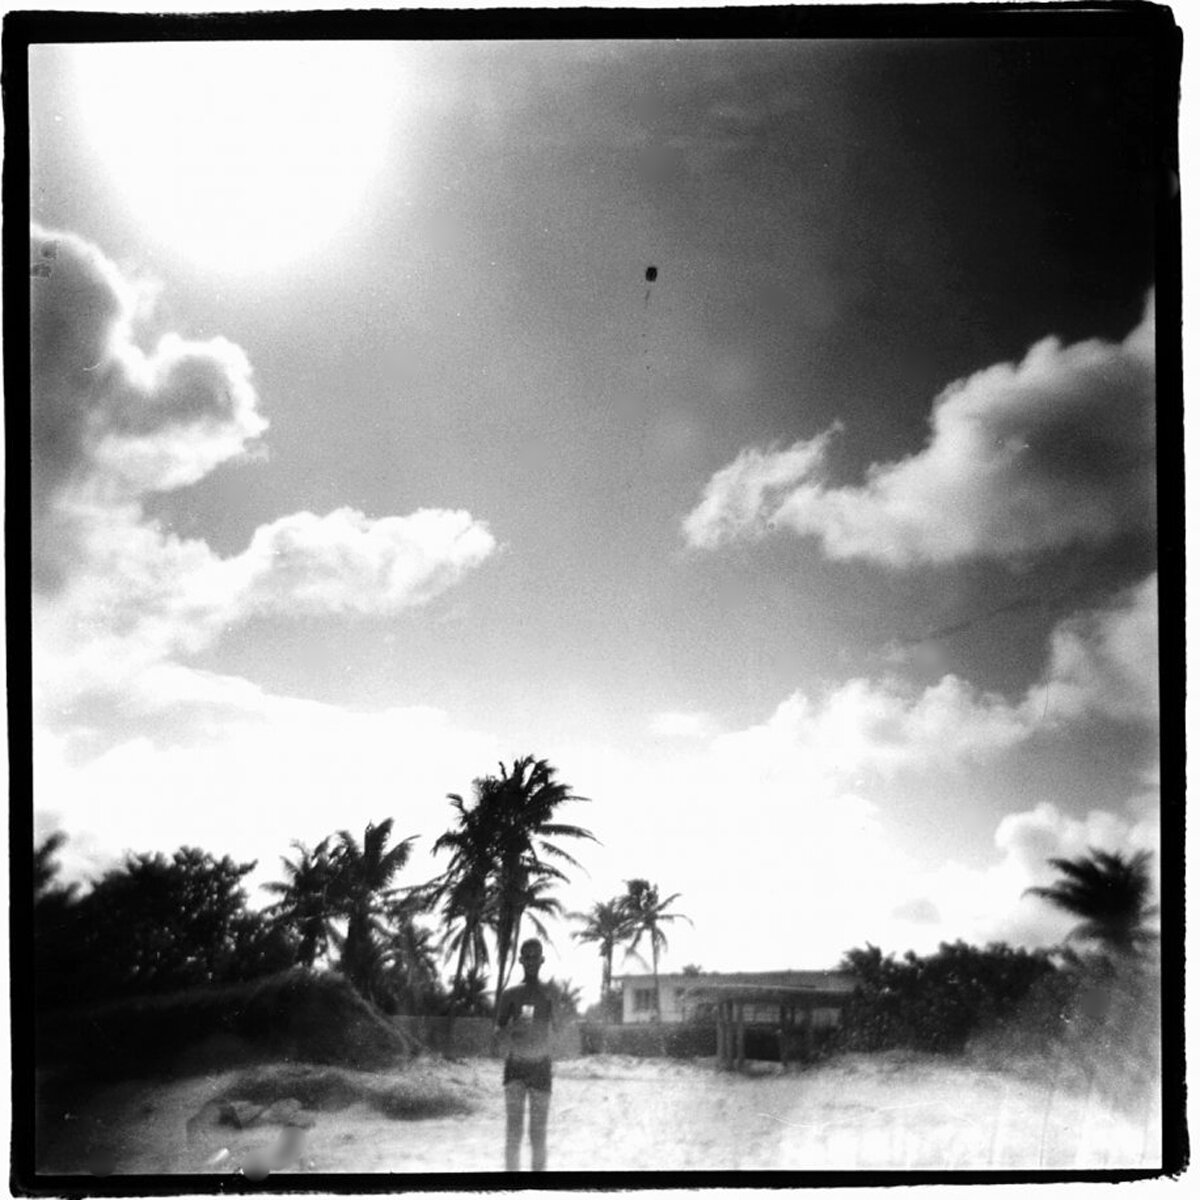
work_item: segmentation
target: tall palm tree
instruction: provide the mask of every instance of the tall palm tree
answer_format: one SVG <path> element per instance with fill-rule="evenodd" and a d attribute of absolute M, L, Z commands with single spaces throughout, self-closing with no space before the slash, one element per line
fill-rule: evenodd
<path fill-rule="evenodd" d="M 454 793 L 448 796 L 457 813 L 457 825 L 435 841 L 434 852 L 450 851 L 450 864 L 430 889 L 443 905 L 443 916 L 450 931 L 446 945 L 459 956 L 454 978 L 454 994 L 463 994 L 460 985 L 469 967 L 476 970 L 487 961 L 486 931 L 495 938 L 497 965 L 497 1004 L 515 959 L 522 919 L 527 912 L 554 915 L 561 909 L 545 895 L 549 886 L 568 878 L 556 863 L 579 865 L 554 839 L 577 838 L 596 840 L 588 830 L 554 820 L 555 810 L 564 803 L 583 800 L 557 779 L 555 770 L 545 761 L 528 756 L 514 760 L 510 771 L 501 762 L 499 775 L 475 779 L 473 805 Z"/>
<path fill-rule="evenodd" d="M 691 919 L 681 913 L 670 913 L 666 910 L 680 895 L 676 893 L 664 899 L 660 898 L 657 886 L 643 879 L 626 880 L 627 892 L 622 901 L 628 915 L 629 954 L 635 954 L 644 935 L 649 937 L 653 967 L 655 1007 L 654 1020 L 661 1020 L 661 1001 L 659 993 L 658 968 L 660 951 L 667 947 L 667 939 L 660 926 L 682 919 L 692 925 Z"/>
<path fill-rule="evenodd" d="M 426 888 L 432 905 L 441 904 L 446 932 L 443 944 L 448 952 L 458 954 L 452 988 L 452 997 L 464 996 L 463 981 L 469 972 L 477 975 L 488 962 L 486 935 L 490 897 L 490 883 L 495 855 L 495 806 L 487 800 L 496 782 L 488 777 L 473 780 L 474 804 L 470 806 L 458 793 L 447 796 L 458 815 L 456 826 L 441 835 L 434 843 L 433 852 L 450 851 L 451 857 L 447 869 Z"/>
<path fill-rule="evenodd" d="M 293 929 L 300 939 L 295 959 L 299 965 L 311 968 L 319 956 L 327 950 L 332 920 L 335 915 L 332 892 L 335 872 L 329 853 L 329 838 L 325 838 L 311 850 L 298 840 L 290 843 L 299 853 L 297 861 L 282 858 L 285 880 L 263 884 L 264 889 L 281 898 L 265 911 L 286 928 Z"/>
<path fill-rule="evenodd" d="M 576 941 L 597 943 L 602 963 L 601 1003 L 606 1015 L 610 1015 L 609 1008 L 612 995 L 612 971 L 613 957 L 616 947 L 626 941 L 631 934 L 629 913 L 622 896 L 608 901 L 596 902 L 588 913 L 577 912 L 569 914 L 572 919 L 584 922 L 584 927 L 571 935 Z"/>
<path fill-rule="evenodd" d="M 1073 859 L 1054 858 L 1048 861 L 1064 876 L 1049 887 L 1030 887 L 1025 892 L 1046 900 L 1061 909 L 1083 919 L 1069 934 L 1068 938 L 1092 940 L 1119 957 L 1131 957 L 1157 936 L 1145 924 L 1159 909 L 1149 903 L 1152 887 L 1149 866 L 1151 856 L 1148 851 L 1141 851 L 1127 857 L 1119 853 L 1107 853 L 1093 848 L 1084 856 Z"/>
<path fill-rule="evenodd" d="M 500 763 L 501 774 L 489 795 L 497 806 L 497 856 L 494 874 L 498 979 L 496 995 L 497 1006 L 515 960 L 522 917 L 534 898 L 544 894 L 546 883 L 565 881 L 568 877 L 547 858 L 579 868 L 579 863 L 551 839 L 562 838 L 597 840 L 589 830 L 554 820 L 556 810 L 564 803 L 587 802 L 586 798 L 573 794 L 568 784 L 557 779 L 557 771 L 545 760 L 527 756 L 514 760 L 510 772 Z M 558 905 L 539 909 L 544 912 L 562 911 Z"/>
<path fill-rule="evenodd" d="M 334 870 L 333 891 L 339 912 L 347 919 L 346 935 L 341 940 L 341 970 L 359 991 L 366 995 L 373 963 L 379 955 L 374 933 L 382 927 L 380 919 L 396 889 L 392 885 L 394 878 L 407 863 L 415 836 L 407 838 L 387 848 L 394 820 L 390 818 L 377 825 L 369 823 L 365 830 L 362 845 L 346 830 L 338 831 L 338 843 L 331 854 Z"/>

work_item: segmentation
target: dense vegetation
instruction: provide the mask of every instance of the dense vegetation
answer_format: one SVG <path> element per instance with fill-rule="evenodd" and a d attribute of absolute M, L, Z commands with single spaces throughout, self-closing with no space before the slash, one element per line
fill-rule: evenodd
<path fill-rule="evenodd" d="M 1030 952 L 994 942 L 982 949 L 959 942 L 941 945 L 936 953 L 922 957 L 910 952 L 899 960 L 871 945 L 850 951 L 842 958 L 841 969 L 854 973 L 859 986 L 843 1018 L 842 1044 L 848 1049 L 869 1051 L 902 1048 L 940 1052 L 961 1051 L 972 1037 L 1008 1021 L 1036 983 L 1057 971 L 1046 951 Z"/>
<path fill-rule="evenodd" d="M 142 1014 L 172 1011 L 172 1000 L 147 1009 L 143 1001 L 206 989 L 214 992 L 276 980 L 248 1010 L 251 1020 L 270 997 L 295 995 L 296 981 L 326 967 L 369 1010 L 383 1013 L 488 1015 L 511 974 L 524 925 L 546 937 L 545 919 L 564 915 L 552 889 L 567 879 L 562 866 L 578 866 L 558 842 L 594 838 L 586 829 L 557 820 L 557 808 L 581 800 L 545 761 L 526 757 L 475 783 L 472 801 L 451 795 L 454 823 L 433 847 L 450 858 L 442 874 L 425 883 L 401 885 L 414 838 L 392 841 L 392 819 L 367 825 L 361 841 L 344 829 L 282 861 L 283 879 L 265 886 L 275 900 L 262 911 L 251 910 L 242 880 L 255 866 L 186 846 L 171 854 L 132 854 L 85 889 L 59 884 L 56 856 L 65 839 L 55 834 L 36 848 L 34 867 L 34 982 L 40 1014 L 125 1002 Z M 870 944 L 847 952 L 839 966 L 857 977 L 858 988 L 828 1049 L 954 1052 L 981 1045 L 1043 1055 L 1070 1042 L 1130 1050 L 1134 1058 L 1153 1059 L 1157 1029 L 1148 858 L 1092 852 L 1084 858 L 1051 860 L 1062 876 L 1053 886 L 1029 890 L 1081 919 L 1065 946 L 1050 951 L 944 942 L 934 954 L 893 956 Z M 569 916 L 580 924 L 573 937 L 596 945 L 601 961 L 601 1002 L 587 1016 L 619 1021 L 619 998 L 612 986 L 613 956 L 622 948 L 627 959 L 648 944 L 655 978 L 669 923 L 688 919 L 647 879 L 631 879 L 624 893 Z M 548 981 L 564 1012 L 578 1014 L 580 993 L 568 982 Z M 680 1032 L 679 1053 L 711 1039 Z"/>
<path fill-rule="evenodd" d="M 561 838 L 592 839 L 588 830 L 556 821 L 556 808 L 578 800 L 546 761 L 525 757 L 474 783 L 474 804 L 450 796 L 458 821 L 434 846 L 452 853 L 444 874 L 424 883 L 400 885 L 414 839 L 392 840 L 393 819 L 367 825 L 361 840 L 343 829 L 312 848 L 293 842 L 295 856 L 282 859 L 283 880 L 266 885 L 276 900 L 261 912 L 250 908 L 242 879 L 257 866 L 185 846 L 172 854 L 132 854 L 85 889 L 59 883 L 56 856 L 66 839 L 55 833 L 36 848 L 34 866 L 34 988 L 38 1011 L 247 982 L 298 968 L 329 967 L 341 975 L 365 1001 L 386 1013 L 490 1013 L 492 1008 L 486 967 L 495 953 L 498 989 L 508 980 L 524 922 L 545 936 L 544 917 L 562 912 L 550 890 L 568 877 L 555 862 L 578 865 L 557 843 Z M 569 1011 L 578 1007 L 578 995 L 569 982 L 550 981 Z M 440 978 L 440 959 L 446 954 L 457 963 L 449 990 Z"/>

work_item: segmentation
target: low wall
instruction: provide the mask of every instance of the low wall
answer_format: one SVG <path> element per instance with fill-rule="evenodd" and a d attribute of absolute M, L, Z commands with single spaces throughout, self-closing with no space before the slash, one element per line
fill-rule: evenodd
<path fill-rule="evenodd" d="M 641 1057 L 696 1058 L 715 1057 L 718 1052 L 717 1027 L 709 1023 L 611 1024 L 588 1022 L 580 1026 L 583 1054 L 611 1054 Z M 778 1029 L 763 1025 L 747 1025 L 745 1031 L 745 1050 L 747 1058 L 765 1061 L 779 1061 L 780 1053 Z M 837 1025 L 830 1024 L 814 1028 L 813 1051 L 818 1057 L 832 1044 L 838 1033 Z M 806 1056 L 792 1049 L 788 1058 L 798 1060 Z"/>
<path fill-rule="evenodd" d="M 584 1054 L 617 1054 L 644 1057 L 675 1057 L 684 1058 L 712 1056 L 716 1054 L 716 1027 L 711 1024 L 664 1023 L 658 1024 L 620 1024 L 586 1023 L 581 1027 L 582 1048 Z"/>
<path fill-rule="evenodd" d="M 492 1054 L 494 1021 L 490 1018 L 473 1017 L 397 1016 L 390 1019 L 394 1024 L 418 1041 L 428 1051 L 453 1057 L 486 1057 Z M 554 1037 L 552 1052 L 555 1059 L 579 1057 L 582 1052 L 580 1026 L 572 1021 L 557 1030 Z"/>

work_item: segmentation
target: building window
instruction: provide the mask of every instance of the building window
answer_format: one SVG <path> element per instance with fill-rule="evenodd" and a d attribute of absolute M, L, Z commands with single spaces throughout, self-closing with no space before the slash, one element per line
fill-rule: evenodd
<path fill-rule="evenodd" d="M 653 1012 L 655 1008 L 655 993 L 653 988 L 636 988 L 633 992 L 633 1009 L 634 1013 Z"/>

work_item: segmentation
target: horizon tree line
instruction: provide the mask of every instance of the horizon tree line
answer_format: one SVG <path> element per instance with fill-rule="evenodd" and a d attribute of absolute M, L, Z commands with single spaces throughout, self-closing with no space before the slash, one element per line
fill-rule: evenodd
<path fill-rule="evenodd" d="M 371 1002 L 388 1011 L 487 1012 L 491 1007 L 487 977 L 494 953 L 496 998 L 510 979 L 525 923 L 549 942 L 546 920 L 564 916 L 583 925 L 570 936 L 580 943 L 595 943 L 602 961 L 601 1009 L 613 1016 L 612 970 L 616 950 L 641 959 L 638 948 L 648 941 L 655 984 L 654 1020 L 661 1020 L 658 978 L 660 953 L 668 946 L 664 926 L 689 917 L 670 909 L 680 894 L 662 897 L 656 884 L 642 878 L 627 880 L 625 893 L 566 915 L 552 890 L 569 879 L 562 866 L 580 867 L 558 840 L 597 840 L 589 830 L 557 820 L 559 807 L 582 801 L 545 760 L 527 756 L 474 781 L 471 801 L 451 793 L 455 824 L 434 843 L 434 854 L 449 853 L 449 863 L 437 877 L 423 884 L 398 886 L 395 879 L 409 863 L 415 836 L 390 844 L 394 820 L 368 823 L 361 842 L 345 829 L 310 848 L 294 840 L 295 856 L 282 858 L 284 879 L 263 885 L 277 900 L 259 913 L 248 909 L 240 880 L 254 868 L 186 846 L 173 854 L 131 854 L 83 893 L 77 884 L 59 885 L 55 857 L 66 835 L 53 833 L 34 849 L 34 969 L 39 1001 L 49 1003 L 245 979 L 296 966 L 308 969 L 327 961 Z M 1154 939 L 1148 852 L 1125 855 L 1094 850 L 1075 859 L 1049 859 L 1061 876 L 1053 885 L 1025 890 L 1081 919 L 1061 949 L 1068 961 L 1081 940 L 1119 961 L 1137 960 Z M 439 959 L 455 963 L 448 996 L 439 976 Z M 569 1007 L 578 1006 L 578 990 L 556 983 Z"/>
<path fill-rule="evenodd" d="M 257 866 L 184 846 L 172 856 L 132 853 L 83 892 L 78 885 L 58 885 L 55 856 L 67 838 L 60 832 L 47 837 L 34 851 L 34 969 L 39 1003 L 135 994 L 169 987 L 233 981 L 296 966 L 309 970 L 327 961 L 367 1000 L 388 1011 L 487 1012 L 492 1006 L 485 974 L 495 946 L 497 999 L 511 974 L 524 922 L 549 941 L 545 918 L 563 913 L 551 890 L 569 878 L 559 864 L 580 866 L 557 842 L 563 838 L 597 840 L 587 829 L 555 820 L 557 807 L 586 798 L 574 795 L 547 760 L 526 756 L 473 783 L 473 802 L 449 795 L 458 819 L 434 845 L 434 854 L 450 851 L 450 862 L 440 875 L 422 884 L 400 886 L 396 879 L 409 863 L 415 836 L 392 842 L 393 818 L 367 824 L 361 842 L 345 828 L 310 847 L 293 840 L 293 857 L 282 857 L 283 879 L 262 886 L 277 899 L 261 911 L 249 910 L 241 879 Z M 573 1012 L 580 996 L 569 981 L 546 983 Z M 447 996 L 438 971 L 440 957 L 456 958 L 452 988 Z"/>

